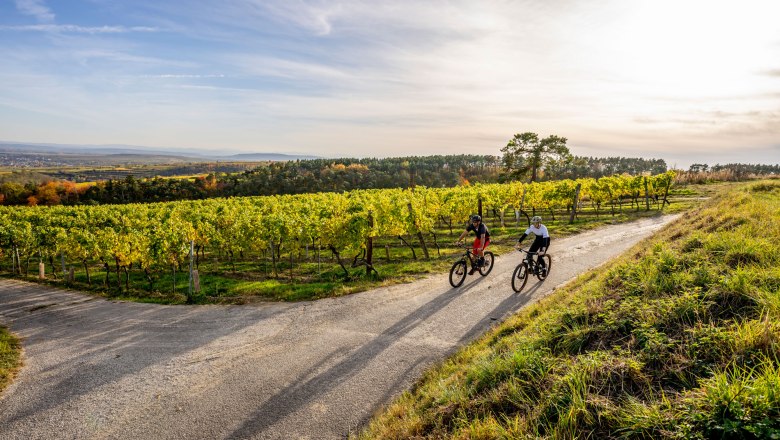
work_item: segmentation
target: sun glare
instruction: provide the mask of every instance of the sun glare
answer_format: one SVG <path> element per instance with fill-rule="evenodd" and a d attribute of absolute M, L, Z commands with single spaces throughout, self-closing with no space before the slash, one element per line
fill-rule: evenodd
<path fill-rule="evenodd" d="M 642 85 L 648 93 L 661 93 L 679 98 L 726 97 L 748 93 L 755 89 L 757 81 L 762 81 L 761 72 L 769 68 L 771 47 L 766 44 L 773 31 L 776 35 L 776 23 L 771 23 L 780 13 L 780 7 L 776 6 L 778 14 L 768 14 L 764 4 L 760 12 L 755 6 L 756 2 L 741 3 L 718 1 L 666 1 L 644 2 L 628 13 L 618 26 L 619 32 L 614 35 L 617 55 L 611 64 L 621 76 Z"/>

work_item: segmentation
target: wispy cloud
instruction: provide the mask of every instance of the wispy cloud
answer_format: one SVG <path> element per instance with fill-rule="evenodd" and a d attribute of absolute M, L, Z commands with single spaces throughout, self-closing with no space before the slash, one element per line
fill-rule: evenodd
<path fill-rule="evenodd" d="M 48 23 L 54 22 L 55 14 L 44 4 L 42 0 L 16 0 L 16 7 L 19 12 L 25 15 L 29 15 L 35 17 L 39 22 Z"/>
<path fill-rule="evenodd" d="M 318 4 L 314 4 L 300 0 L 276 3 L 258 3 L 264 13 L 268 13 L 278 18 L 310 31 L 318 35 L 328 35 L 332 30 L 331 18 L 335 15 L 342 9 L 342 5 L 337 2 Z"/>
<path fill-rule="evenodd" d="M 159 74 L 155 75 L 141 75 L 142 78 L 161 78 L 166 79 L 170 78 L 177 79 L 193 79 L 216 78 L 224 78 L 227 76 L 223 74 Z"/>
<path fill-rule="evenodd" d="M 158 32 L 159 28 L 139 26 L 126 27 L 128 26 L 99 26 L 95 27 L 74 25 L 40 24 L 41 25 L 0 26 L 0 30 L 55 33 L 70 33 L 93 34 L 117 34 L 137 32 Z"/>

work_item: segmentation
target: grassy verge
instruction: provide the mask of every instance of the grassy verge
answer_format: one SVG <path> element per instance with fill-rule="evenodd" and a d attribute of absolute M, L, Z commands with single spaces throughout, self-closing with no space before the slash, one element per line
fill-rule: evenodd
<path fill-rule="evenodd" d="M 691 212 L 651 240 L 638 245 L 629 256 L 596 273 L 587 274 L 550 297 L 516 315 L 439 366 L 428 371 L 415 387 L 374 418 L 360 438 L 713 438 L 780 438 L 780 182 L 740 184 Z"/>
<path fill-rule="evenodd" d="M 13 336 L 5 327 L 0 326 L 0 393 L 9 385 L 14 375 L 21 365 L 21 345 L 18 339 Z"/>

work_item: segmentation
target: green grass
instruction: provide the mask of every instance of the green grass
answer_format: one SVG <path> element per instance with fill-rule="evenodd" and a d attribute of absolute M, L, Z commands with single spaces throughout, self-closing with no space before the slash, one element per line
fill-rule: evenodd
<path fill-rule="evenodd" d="M 690 439 L 727 438 L 731 439 L 780 438 L 780 192 L 780 181 L 718 186 L 720 194 L 607 267 L 586 275 L 518 314 L 429 372 L 409 391 L 373 419 L 361 438 L 503 438 L 598 439 L 641 438 Z"/>
<path fill-rule="evenodd" d="M 21 365 L 21 345 L 19 340 L 4 327 L 0 325 L 0 392 L 2 392 L 10 383 Z"/>

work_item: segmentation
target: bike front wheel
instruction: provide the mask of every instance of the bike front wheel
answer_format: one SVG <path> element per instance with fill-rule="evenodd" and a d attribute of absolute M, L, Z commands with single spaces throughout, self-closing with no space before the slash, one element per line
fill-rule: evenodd
<path fill-rule="evenodd" d="M 523 262 L 518 265 L 515 269 L 512 278 L 512 282 L 511 282 L 513 290 L 518 293 L 523 289 L 526 284 L 528 280 L 529 274 L 527 263 Z"/>
<path fill-rule="evenodd" d="M 486 276 L 492 271 L 494 263 L 494 254 L 489 251 L 483 253 L 484 263 L 482 267 L 479 267 L 479 271 L 482 276 Z"/>
<path fill-rule="evenodd" d="M 449 275 L 449 281 L 452 286 L 456 288 L 463 284 L 467 274 L 467 266 L 465 261 L 458 261 L 452 265 Z"/>
<path fill-rule="evenodd" d="M 537 266 L 539 270 L 537 274 L 538 279 L 542 281 L 546 279 L 550 272 L 552 263 L 550 255 L 546 254 L 541 257 L 545 264 L 545 268 L 543 270 L 538 263 Z"/>

